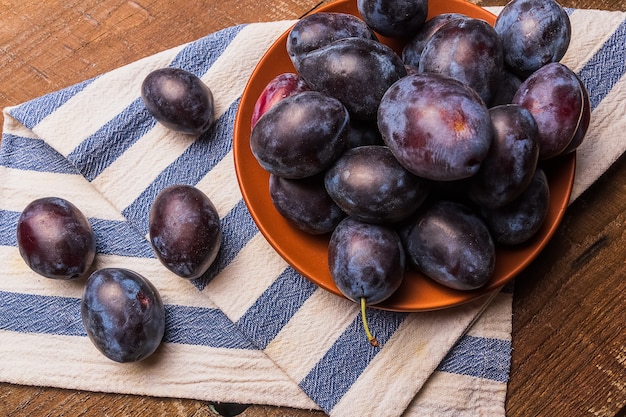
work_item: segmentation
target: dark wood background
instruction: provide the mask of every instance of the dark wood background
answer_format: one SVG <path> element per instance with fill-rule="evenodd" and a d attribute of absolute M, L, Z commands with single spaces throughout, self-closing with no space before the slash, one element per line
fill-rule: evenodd
<path fill-rule="evenodd" d="M 506 406 L 509 417 L 550 416 L 626 417 L 626 332 L 625 328 L 626 258 L 626 157 L 622 159 L 586 193 L 570 207 L 556 235 L 542 254 L 516 281 L 513 310 L 513 359 Z M 281 0 L 268 2 L 255 0 L 203 0 L 186 2 L 170 0 L 68 0 L 24 1 L 2 0 L 0 5 L 0 107 L 14 105 L 73 84 L 160 51 L 198 38 L 231 25 L 250 22 L 298 18 L 329 2 L 314 0 Z M 213 416 L 210 405 L 200 401 L 107 394 L 0 383 L 0 414 L 7 416 L 69 416 L 73 417 L 170 416 Z M 319 416 L 323 413 L 262 406 L 250 406 L 240 415 L 250 417 Z M 626 11 L 626 0 L 562 0 L 562 6 Z M 482 6 L 505 5 L 502 0 L 473 1 Z"/>

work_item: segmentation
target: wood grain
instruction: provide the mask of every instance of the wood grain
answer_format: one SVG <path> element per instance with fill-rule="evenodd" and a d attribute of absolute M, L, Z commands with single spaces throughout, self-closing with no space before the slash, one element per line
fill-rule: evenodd
<path fill-rule="evenodd" d="M 626 413 L 626 331 L 625 327 L 626 261 L 626 157 L 622 159 L 570 207 L 557 233 L 546 249 L 530 267 L 517 278 L 513 307 L 513 355 L 506 414 L 511 417 L 544 416 L 573 416 L 624 417 Z M 102 0 L 32 1 L 1 0 L 0 7 L 0 107 L 15 105 L 103 73 L 141 58 L 235 24 L 297 18 L 328 2 L 315 0 L 276 0 L 269 2 L 234 0 L 184 2 L 171 0 Z M 214 416 L 211 406 L 201 401 L 96 393 L 53 388 L 29 387 L 0 383 L 0 414 L 8 416 L 65 416 L 80 417 L 111 416 Z M 324 413 L 263 406 L 252 406 L 240 415 L 249 417 L 320 416 Z M 564 0 L 560 3 L 567 7 L 626 10 L 626 0 Z M 506 4 L 501 0 L 475 0 L 478 5 L 489 6 Z"/>
<path fill-rule="evenodd" d="M 570 207 L 556 235 L 535 262 L 517 278 L 513 310 L 513 355 L 507 405 L 508 416 L 615 416 L 626 404 L 626 315 L 624 311 L 626 288 L 626 265 L 624 246 L 626 239 L 626 158 L 622 158 L 608 173 Z"/>

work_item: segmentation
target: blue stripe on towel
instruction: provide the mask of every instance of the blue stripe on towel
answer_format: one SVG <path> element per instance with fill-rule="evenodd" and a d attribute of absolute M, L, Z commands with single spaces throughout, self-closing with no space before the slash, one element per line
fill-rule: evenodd
<path fill-rule="evenodd" d="M 116 255 L 129 257 L 146 258 L 156 258 L 149 241 L 145 237 L 141 236 L 132 228 L 128 222 L 124 221 L 107 220 L 94 218 L 89 219 L 95 234 L 98 254 L 109 255 Z"/>
<path fill-rule="evenodd" d="M 16 108 L 10 110 L 10 114 L 15 118 L 23 123 L 27 127 L 31 129 L 42 121 L 43 119 L 51 114 L 75 95 L 84 89 L 98 77 L 95 77 L 64 89 L 32 100 L 23 104 Z"/>
<path fill-rule="evenodd" d="M 134 101 L 123 111 L 106 123 L 95 133 L 79 144 L 67 157 L 85 177 L 88 181 L 92 181 L 153 127 L 156 125 L 156 120 L 150 115 L 140 97 Z"/>
<path fill-rule="evenodd" d="M 616 30 L 607 40 L 604 44 L 579 72 L 579 74 L 589 93 L 592 110 L 596 108 L 626 72 L 626 43 L 626 21 L 623 21 Z"/>
<path fill-rule="evenodd" d="M 323 357 L 299 384 L 303 391 L 325 411 L 329 413 L 351 387 L 363 371 L 370 363 L 381 349 L 372 348 L 367 339 L 364 332 L 360 315 L 357 315 L 354 320 Z M 383 346 L 396 331 L 407 315 L 403 313 L 394 313 L 380 310 L 368 309 L 368 323 L 373 334 Z"/>
<path fill-rule="evenodd" d="M 193 42 L 179 52 L 169 65 L 172 67 L 182 68 L 200 77 L 205 73 L 221 55 L 236 36 L 246 25 L 239 25 L 224 29 Z"/>
<path fill-rule="evenodd" d="M 265 349 L 304 303 L 317 289 L 315 285 L 306 279 L 291 267 L 287 267 L 271 286 L 258 298 L 254 304 L 236 323 L 240 329 L 253 340 L 258 349 Z"/>
<path fill-rule="evenodd" d="M 164 342 L 215 347 L 220 348 L 245 349 L 251 350 L 255 348 L 248 338 L 244 336 L 241 332 L 224 314 L 221 310 L 177 305 L 166 305 L 166 332 L 164 336 Z"/>
<path fill-rule="evenodd" d="M 24 333 L 49 334 L 68 336 L 86 336 L 81 317 L 79 298 L 25 294 L 0 291 L 0 329 Z M 166 305 L 166 331 L 163 341 L 170 343 L 180 343 L 190 345 L 207 346 L 217 348 L 254 349 L 253 345 L 219 309 L 173 305 Z"/>
<path fill-rule="evenodd" d="M 80 299 L 65 297 L 45 296 L 7 292 L 0 291 L 0 329 L 25 333 L 54 334 L 68 336 L 86 336 L 82 323 L 80 309 Z"/>
<path fill-rule="evenodd" d="M 0 166 L 24 170 L 68 174 L 76 174 L 75 168 L 60 154 L 49 145 L 41 139 L 27 138 L 10 134 L 3 134 L 0 144 Z"/>
<path fill-rule="evenodd" d="M 0 246 L 17 246 L 16 229 L 17 224 L 19 217 L 21 213 L 12 211 L 2 210 L 0 208 Z"/>
<path fill-rule="evenodd" d="M 468 336 L 463 336 L 448 354 L 436 370 L 440 371 L 488 379 L 500 382 L 504 382 L 508 381 L 510 365 L 511 351 L 511 342 L 506 340 Z"/>

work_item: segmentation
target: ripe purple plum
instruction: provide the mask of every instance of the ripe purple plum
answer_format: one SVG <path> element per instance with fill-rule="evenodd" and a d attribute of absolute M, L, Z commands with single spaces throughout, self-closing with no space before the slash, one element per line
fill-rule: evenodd
<path fill-rule="evenodd" d="M 482 287 L 489 281 L 493 274 L 495 266 L 495 245 L 485 222 L 469 207 L 454 201 L 436 200 L 418 213 L 414 219 L 413 225 L 405 235 L 405 244 L 407 256 L 412 264 L 426 276 L 445 286 L 460 290 L 470 290 Z"/>
<path fill-rule="evenodd" d="M 571 40 L 571 25 L 569 17 L 563 7 L 554 0 L 510 0 L 498 16 L 494 26 L 502 40 L 505 64 L 516 73 L 522 77 L 526 77 L 546 64 L 559 61 L 567 51 Z"/>
<path fill-rule="evenodd" d="M 404 64 L 399 56 L 389 47 L 377 41 L 364 38 L 344 38 L 310 52 L 301 58 L 298 70 L 299 74 L 313 90 L 319 91 L 337 99 L 346 106 L 351 117 L 356 119 L 375 120 L 379 103 L 385 92 L 392 84 L 407 74 Z"/>
<path fill-rule="evenodd" d="M 407 38 L 412 36 L 420 30 L 426 20 L 428 12 L 428 0 L 357 0 L 357 8 L 362 18 L 370 28 L 386 37 L 398 37 Z"/>
<path fill-rule="evenodd" d="M 515 95 L 512 102 L 529 110 L 538 125 L 540 146 L 539 159 L 543 160 L 555 157 L 563 153 L 572 141 L 582 123 L 584 124 L 583 115 L 585 111 L 585 96 L 579 79 L 573 71 L 561 63 L 552 63 L 543 66 L 524 81 Z"/>
<path fill-rule="evenodd" d="M 325 177 L 326 189 L 331 197 L 343 211 L 352 217 L 363 222 L 378 223 L 391 223 L 403 220 L 415 211 L 424 200 L 428 194 L 425 180 L 414 175 L 400 165 L 387 146 L 368 145 L 347 150 L 327 171 Z"/>
<path fill-rule="evenodd" d="M 378 115 L 378 125 L 384 141 L 401 164 L 413 174 L 432 180 L 447 181 L 467 178 L 477 173 L 488 152 L 492 138 L 492 128 L 489 110 L 476 92 L 462 82 L 440 74 L 423 73 L 418 75 L 406 76 L 394 84 L 385 94 L 380 104 Z"/>
<path fill-rule="evenodd" d="M 214 102 L 212 92 L 206 84 L 194 74 L 179 68 L 168 67 L 152 71 L 144 80 L 141 87 L 141 96 L 146 107 L 153 117 L 163 125 L 172 130 L 187 134 L 200 135 L 209 129 L 213 122 L 214 114 Z"/>
<path fill-rule="evenodd" d="M 395 230 L 387 226 L 364 223 L 347 216 L 336 228 L 332 234 L 329 242 L 328 257 L 331 276 L 341 293 L 350 299 L 360 304 L 364 328 L 369 341 L 374 346 L 378 346 L 378 342 L 370 333 L 365 314 L 366 305 L 377 304 L 389 298 L 400 286 L 404 277 L 406 257 L 402 243 L 399 236 Z"/>
<path fill-rule="evenodd" d="M 292 28 L 288 35 L 286 46 L 287 52 L 297 71 L 299 71 L 299 64 L 302 57 L 315 50 L 328 45 L 340 39 L 356 37 L 374 40 L 378 40 L 375 34 L 363 20 L 353 15 L 345 13 L 322 12 L 308 15 L 299 20 Z"/>
<path fill-rule="evenodd" d="M 534 118 L 528 110 L 518 105 L 510 104 L 492 107 L 490 111 L 494 134 L 489 152 L 477 174 L 470 179 L 468 189 L 469 197 L 476 203 L 482 206 L 491 208 L 500 207 L 512 201 L 520 195 L 530 183 L 537 167 L 539 152 L 538 129 Z"/>
<path fill-rule="evenodd" d="M 287 179 L 270 174 L 269 185 L 269 191 L 272 202 L 279 213 L 295 225 L 298 229 L 310 234 L 317 235 L 331 232 L 346 215 L 332 199 L 327 192 L 324 183 L 324 173 L 300 179 Z"/>
<path fill-rule="evenodd" d="M 466 15 L 458 13 L 445 13 L 434 16 L 427 20 L 417 33 L 408 40 L 404 46 L 402 52 L 402 60 L 407 65 L 418 67 L 421 55 L 425 46 L 435 32 L 452 20 L 469 18 Z"/>
<path fill-rule="evenodd" d="M 267 171 L 275 175 L 287 178 L 302 178 L 314 175 L 324 170 L 331 165 L 344 149 L 349 127 L 349 114 L 344 105 L 336 99 L 316 91 L 306 91 L 282 100 L 265 113 L 252 130 L 250 141 L 251 151 L 261 166 Z"/>
<path fill-rule="evenodd" d="M 361 222 L 348 216 L 335 228 L 329 243 L 329 265 L 333 279 L 342 293 L 348 298 L 357 302 L 363 297 L 369 305 L 380 303 L 391 296 L 400 285 L 404 275 L 405 263 L 405 252 L 397 232 L 390 227 Z"/>
<path fill-rule="evenodd" d="M 531 239 L 538 231 L 545 221 L 550 206 L 550 190 L 546 175 L 542 168 L 538 168 L 530 184 L 522 195 L 505 206 L 493 209 L 482 208 L 481 213 L 490 231 L 492 237 L 497 244 L 506 245 L 519 245 Z"/>
<path fill-rule="evenodd" d="M 16 232 L 19 252 L 27 265 L 35 272 L 47 278 L 68 280 L 81 278 L 87 273 L 94 260 L 96 252 L 96 241 L 91 225 L 83 213 L 72 203 L 64 199 L 56 197 L 45 197 L 34 200 L 25 207 L 18 220 Z"/>
<path fill-rule="evenodd" d="M 282 73 L 273 78 L 265 87 L 255 103 L 251 120 L 251 128 L 254 128 L 259 118 L 279 101 L 300 92 L 311 90 L 301 77 L 295 73 Z"/>
<path fill-rule="evenodd" d="M 140 361 L 152 355 L 160 345 L 165 331 L 165 309 L 159 292 L 149 280 L 134 271 L 120 268 L 106 268 L 95 271 L 87 280 L 81 301 L 81 314 L 84 327 L 90 340 L 103 355 L 114 361 L 123 363 Z"/>
<path fill-rule="evenodd" d="M 419 71 L 424 72 L 433 72 L 449 76 L 466 84 L 475 90 L 485 103 L 490 103 L 495 93 L 503 66 L 503 50 L 501 40 L 493 27 L 483 20 L 471 18 L 464 19 L 453 19 L 437 30 L 426 44 L 419 61 Z"/>
<path fill-rule="evenodd" d="M 149 218 L 149 231 L 150 241 L 157 257 L 166 268 L 183 278 L 194 279 L 199 277 L 206 272 L 217 256 L 221 243 L 222 236 L 219 216 L 214 206 L 208 197 L 200 190 L 190 185 L 179 184 L 167 187 L 158 194 L 151 207 Z"/>

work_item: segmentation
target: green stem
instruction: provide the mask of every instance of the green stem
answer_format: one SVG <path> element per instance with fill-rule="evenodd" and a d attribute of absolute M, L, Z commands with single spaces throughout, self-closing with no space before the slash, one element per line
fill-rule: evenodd
<path fill-rule="evenodd" d="M 366 335 L 370 344 L 374 347 L 379 347 L 380 345 L 376 338 L 370 332 L 366 316 L 366 301 L 365 297 L 361 297 L 360 301 L 361 309 L 361 313 L 363 325 Z"/>

